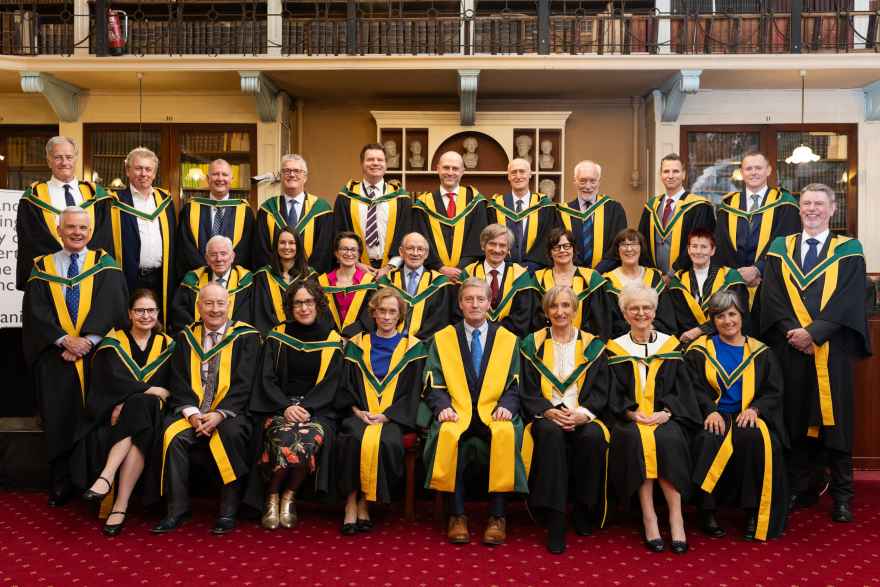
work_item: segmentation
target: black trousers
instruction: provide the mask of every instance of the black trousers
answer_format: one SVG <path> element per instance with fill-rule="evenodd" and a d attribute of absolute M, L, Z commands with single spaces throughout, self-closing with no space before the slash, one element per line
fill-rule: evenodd
<path fill-rule="evenodd" d="M 853 478 L 852 453 L 822 446 L 821 439 L 802 437 L 791 441 L 791 448 L 787 456 L 789 483 L 793 494 L 808 494 L 816 491 L 816 485 L 815 481 L 821 467 L 826 464 L 830 470 L 831 478 L 829 493 L 835 503 L 849 503 L 854 495 Z"/>

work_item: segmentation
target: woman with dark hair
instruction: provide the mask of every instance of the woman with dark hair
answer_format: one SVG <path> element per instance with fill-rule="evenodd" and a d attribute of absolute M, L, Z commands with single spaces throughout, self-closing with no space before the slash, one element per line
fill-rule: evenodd
<path fill-rule="evenodd" d="M 324 294 L 314 280 L 298 280 L 291 284 L 285 296 L 289 320 L 277 325 L 267 336 L 263 351 L 261 368 L 252 393 L 249 408 L 255 422 L 252 441 L 259 469 L 251 476 L 245 500 L 248 505 L 263 510 L 262 527 L 272 530 L 279 527 L 292 528 L 296 523 L 295 494 L 303 481 L 310 473 L 316 473 L 316 490 L 325 493 L 331 489 L 333 444 L 336 428 L 336 417 L 333 404 L 340 380 L 342 360 L 342 339 L 331 327 Z"/>
<path fill-rule="evenodd" d="M 640 283 L 656 290 L 660 299 L 655 310 L 654 328 L 665 333 L 673 333 L 675 325 L 674 311 L 671 303 L 664 294 L 667 286 L 660 271 L 648 266 L 647 247 L 642 233 L 630 228 L 621 231 L 615 236 L 611 249 L 612 257 L 621 264 L 602 276 L 606 279 L 605 292 L 608 299 L 608 307 L 611 314 L 611 338 L 619 337 L 629 331 L 629 325 L 620 309 L 618 297 L 623 288 L 628 285 Z"/>
<path fill-rule="evenodd" d="M 730 289 L 714 293 L 708 303 L 709 318 L 717 334 L 701 336 L 689 348 L 685 358 L 690 367 L 696 395 L 703 417 L 703 429 L 696 437 L 693 445 L 695 466 L 692 479 L 699 488 L 700 529 L 712 538 L 726 535 L 714 516 L 717 502 L 725 498 L 734 499 L 746 513 L 745 540 L 765 540 L 779 535 L 785 526 L 787 504 L 786 471 L 783 455 L 786 439 L 782 416 L 783 377 L 778 362 L 768 346 L 753 338 L 744 336 L 742 326 L 748 303 Z"/>
<path fill-rule="evenodd" d="M 119 475 L 113 507 L 102 530 L 107 536 L 115 536 L 122 531 L 130 497 L 145 467 L 145 455 L 154 450 L 164 404 L 168 396 L 169 360 L 175 345 L 173 339 L 163 333 L 158 319 L 159 311 L 158 297 L 152 290 L 138 289 L 130 296 L 128 313 L 131 326 L 128 330 L 113 329 L 98 345 L 93 357 L 84 418 L 79 424 L 71 469 L 74 483 L 81 487 L 89 486 L 82 498 L 91 501 L 100 501 L 110 494 L 118 471 Z"/>
<path fill-rule="evenodd" d="M 343 231 L 336 235 L 333 248 L 337 263 L 337 268 L 319 276 L 318 281 L 324 291 L 333 325 L 339 333 L 348 338 L 368 329 L 369 321 L 368 300 L 377 287 L 374 281 L 373 274 L 363 269 L 358 265 L 363 249 L 363 242 L 355 232 Z"/>
<path fill-rule="evenodd" d="M 293 281 L 307 278 L 315 274 L 307 265 L 300 235 L 289 227 L 284 227 L 278 232 L 276 248 L 268 265 L 254 272 L 253 305 L 253 324 L 264 336 L 276 325 L 287 320 L 284 310 L 285 291 Z"/>
<path fill-rule="evenodd" d="M 587 331 L 605 340 L 611 335 L 611 315 L 604 289 L 605 279 L 597 272 L 590 268 L 576 266 L 574 262 L 577 254 L 576 241 L 572 232 L 561 227 L 550 230 L 547 239 L 547 258 L 552 261 L 552 267 L 541 269 L 534 274 L 541 296 L 555 286 L 566 286 L 571 288 L 577 296 L 578 303 L 576 312 L 572 319 L 575 329 Z M 535 314 L 532 330 L 537 331 L 547 326 L 548 318 L 540 307 Z"/>

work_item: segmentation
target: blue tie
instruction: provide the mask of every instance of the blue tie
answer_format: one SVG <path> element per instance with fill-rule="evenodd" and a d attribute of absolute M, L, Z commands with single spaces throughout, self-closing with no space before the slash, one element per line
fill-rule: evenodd
<path fill-rule="evenodd" d="M 483 352 L 483 347 L 480 338 L 480 329 L 474 329 L 472 334 L 471 347 L 471 358 L 474 371 L 477 377 L 480 377 Z"/>
<path fill-rule="evenodd" d="M 805 274 L 810 272 L 818 263 L 818 251 L 817 246 L 820 242 L 814 238 L 808 238 L 806 241 L 809 247 L 805 255 L 803 263 L 803 271 Z"/>
<path fill-rule="evenodd" d="M 72 322 L 75 326 L 77 322 L 79 300 L 80 296 L 79 285 L 67 287 L 65 294 L 65 299 L 68 311 Z M 78 258 L 78 253 L 70 253 L 70 262 L 67 273 L 67 278 L 70 279 L 77 277 L 79 273 Z"/>
<path fill-rule="evenodd" d="M 70 207 L 77 206 L 73 195 L 71 186 L 65 183 L 63 187 L 65 194 L 65 203 L 66 207 Z"/>
<path fill-rule="evenodd" d="M 297 205 L 297 200 L 290 200 L 288 204 L 287 224 L 292 228 L 296 228 L 298 222 Z"/>
<path fill-rule="evenodd" d="M 582 258 L 584 266 L 590 267 L 592 265 L 593 249 L 593 241 L 594 237 L 593 232 L 593 216 L 591 215 L 582 222 L 581 233 Z M 584 203 L 584 209 L 589 208 L 590 203 Z"/>
<path fill-rule="evenodd" d="M 407 291 L 410 296 L 414 296 L 416 294 L 418 286 L 418 276 L 416 271 L 411 271 L 408 273 L 407 286 Z"/>

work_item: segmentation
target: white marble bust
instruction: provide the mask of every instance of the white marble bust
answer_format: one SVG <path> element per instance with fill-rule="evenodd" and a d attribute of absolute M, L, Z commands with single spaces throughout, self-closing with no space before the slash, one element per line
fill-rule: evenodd
<path fill-rule="evenodd" d="M 477 152 L 478 146 L 478 140 L 474 137 L 466 137 L 463 142 L 463 147 L 465 151 L 462 155 L 463 162 L 466 169 L 474 169 L 478 168 L 479 156 Z"/>
<path fill-rule="evenodd" d="M 424 158 L 421 153 L 422 151 L 422 146 L 421 142 L 417 140 L 412 140 L 409 145 L 410 155 L 409 160 L 410 168 L 424 168 Z"/>
<path fill-rule="evenodd" d="M 555 159 L 552 153 L 553 145 L 552 141 L 546 139 L 541 141 L 540 146 L 539 169 L 553 169 L 555 164 Z"/>
<path fill-rule="evenodd" d="M 400 169 L 400 155 L 398 152 L 396 140 L 392 140 L 388 139 L 383 144 L 386 154 L 386 160 L 387 168 L 392 169 Z"/>
<path fill-rule="evenodd" d="M 527 161 L 531 164 L 533 162 L 533 158 L 531 154 L 531 150 L 533 145 L 533 139 L 528 135 L 518 135 L 515 139 L 515 145 L 517 153 L 517 158 L 523 159 Z"/>
<path fill-rule="evenodd" d="M 556 188 L 556 184 L 554 180 L 548 178 L 544 178 L 539 183 L 539 192 L 543 193 L 552 200 L 555 196 Z"/>

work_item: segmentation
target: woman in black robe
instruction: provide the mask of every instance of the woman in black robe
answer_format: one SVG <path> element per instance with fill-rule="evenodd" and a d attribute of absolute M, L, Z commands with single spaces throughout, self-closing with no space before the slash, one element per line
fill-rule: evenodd
<path fill-rule="evenodd" d="M 261 365 L 248 408 L 255 420 L 252 442 L 258 469 L 251 476 L 245 500 L 248 505 L 263 511 L 262 526 L 272 531 L 280 526 L 291 529 L 297 522 L 295 503 L 296 492 L 306 477 L 314 472 L 318 493 L 326 493 L 331 489 L 333 442 L 336 432 L 336 416 L 333 405 L 342 369 L 342 339 L 330 326 L 324 293 L 314 280 L 298 280 L 289 287 L 285 296 L 287 312 L 291 319 L 278 325 L 269 333 L 264 346 Z"/>
<path fill-rule="evenodd" d="M 786 441 L 782 417 L 782 374 L 772 350 L 760 341 L 743 335 L 742 328 L 748 305 L 735 292 L 728 290 L 715 293 L 709 300 L 708 312 L 717 334 L 699 337 L 689 348 L 685 359 L 691 368 L 697 399 L 704 419 L 703 430 L 696 435 L 693 446 L 695 465 L 692 479 L 700 489 L 701 530 L 712 538 L 726 535 L 714 516 L 717 502 L 724 498 L 737 499 L 736 503 L 746 511 L 745 540 L 765 540 L 779 535 L 785 526 L 787 504 L 786 469 L 782 454 Z"/>
<path fill-rule="evenodd" d="M 655 288 L 636 283 L 625 287 L 620 294 L 620 310 L 630 326 L 630 332 L 608 342 L 608 360 L 613 376 L 609 405 L 616 421 L 612 431 L 609 476 L 621 499 L 627 499 L 638 492 L 644 527 L 645 546 L 652 552 L 662 552 L 665 547 L 659 528 L 653 501 L 654 480 L 658 481 L 668 506 L 672 538 L 672 551 L 678 555 L 688 551 L 682 514 L 682 501 L 689 493 L 691 482 L 691 463 L 688 434 L 702 423 L 688 369 L 678 348 L 678 339 L 655 330 L 653 326 L 658 300 Z"/>
<path fill-rule="evenodd" d="M 102 530 L 107 536 L 115 536 L 122 530 L 131 494 L 144 469 L 145 455 L 153 451 L 165 401 L 168 397 L 169 360 L 175 344 L 173 339 L 162 333 L 158 317 L 159 308 L 157 296 L 151 290 L 139 289 L 130 296 L 129 309 L 130 330 L 113 330 L 99 343 L 93 359 L 89 389 L 86 399 L 85 415 L 78 425 L 77 441 L 71 466 L 74 482 L 81 487 L 90 486 L 82 496 L 88 501 L 101 501 L 112 491 L 117 471 L 119 475 L 112 509 Z"/>
<path fill-rule="evenodd" d="M 577 329 L 572 318 L 578 314 L 577 294 L 569 286 L 556 286 L 548 290 L 542 301 L 544 315 L 550 320 L 551 326 L 529 335 L 521 344 L 523 383 L 521 389 L 521 403 L 526 416 L 531 419 L 530 429 L 534 442 L 529 488 L 529 504 L 531 508 L 546 510 L 548 531 L 547 548 L 551 553 L 560 554 L 565 550 L 566 511 L 570 483 L 573 479 L 574 525 L 578 535 L 590 535 L 595 525 L 604 526 L 607 509 L 606 473 L 610 433 L 604 421 L 607 405 L 610 376 L 604 351 L 605 345 L 599 337 Z"/>
<path fill-rule="evenodd" d="M 252 292 L 253 309 L 252 314 L 253 325 L 264 337 L 278 324 L 288 319 L 285 310 L 285 291 L 293 281 L 315 275 L 314 271 L 306 264 L 305 251 L 299 234 L 288 226 L 278 231 L 276 247 L 269 264 L 254 272 L 254 284 Z"/>

